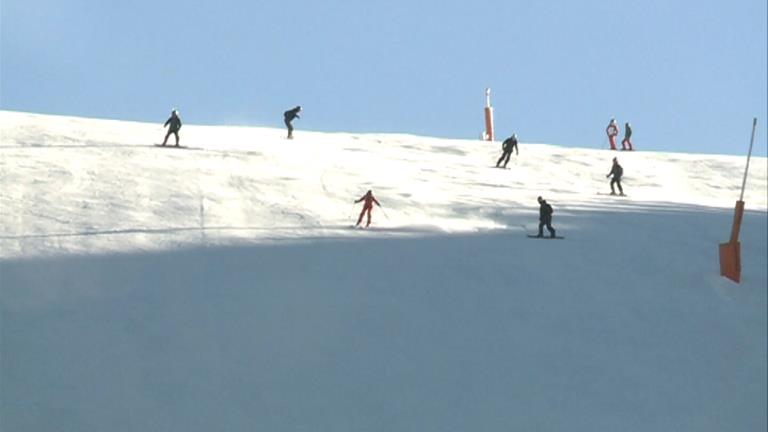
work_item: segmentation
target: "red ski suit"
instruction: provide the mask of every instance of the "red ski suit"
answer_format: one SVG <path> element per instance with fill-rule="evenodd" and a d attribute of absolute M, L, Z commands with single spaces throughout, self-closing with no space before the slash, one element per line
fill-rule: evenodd
<path fill-rule="evenodd" d="M 619 133 L 619 130 L 617 125 L 615 122 L 611 122 L 606 129 L 606 132 L 608 136 L 610 143 L 611 150 L 617 150 L 616 143 L 616 137 Z"/>
<path fill-rule="evenodd" d="M 371 212 L 374 202 L 378 207 L 380 204 L 373 195 L 370 189 L 364 196 L 354 202 L 357 203 L 364 201 L 364 206 L 359 216 L 356 226 L 360 225 L 365 213 L 367 212 L 367 222 L 366 227 L 370 226 L 371 220 Z"/>

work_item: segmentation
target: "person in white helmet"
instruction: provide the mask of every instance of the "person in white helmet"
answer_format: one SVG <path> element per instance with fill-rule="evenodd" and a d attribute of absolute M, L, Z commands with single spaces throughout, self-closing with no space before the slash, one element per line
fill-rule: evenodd
<path fill-rule="evenodd" d="M 606 129 L 606 133 L 607 133 L 610 145 L 611 150 L 617 150 L 616 143 L 616 138 L 619 133 L 619 129 L 616 120 L 612 118 L 609 124 Z"/>

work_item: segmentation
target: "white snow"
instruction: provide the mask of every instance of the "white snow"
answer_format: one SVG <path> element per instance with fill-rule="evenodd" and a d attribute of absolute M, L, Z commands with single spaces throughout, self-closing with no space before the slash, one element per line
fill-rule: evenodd
<path fill-rule="evenodd" d="M 0 111 L 0 430 L 71 431 L 349 430 L 364 431 L 554 430 L 585 431 L 685 431 L 766 430 L 767 422 L 768 159 L 753 158 L 744 199 L 747 208 L 742 229 L 742 284 L 719 277 L 717 244 L 727 241 L 745 164 L 744 157 L 571 148 L 522 142 L 507 171 L 494 168 L 500 144 L 391 134 L 314 133 L 297 129 L 295 140 L 285 141 L 283 129 L 184 125 L 180 132 L 184 149 L 154 147 L 165 135 L 161 124 L 100 120 Z M 566 240 L 530 240 L 524 235 L 537 229 L 539 194 L 555 207 L 554 226 Z M 352 203 L 370 187 L 381 203 L 370 230 L 351 230 L 361 206 Z M 607 175 L 615 155 L 624 167 L 626 197 L 610 197 Z"/>

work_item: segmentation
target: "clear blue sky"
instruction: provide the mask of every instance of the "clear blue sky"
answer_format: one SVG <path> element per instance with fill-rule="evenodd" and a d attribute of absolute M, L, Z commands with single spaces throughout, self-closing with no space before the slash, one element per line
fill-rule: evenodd
<path fill-rule="evenodd" d="M 516 132 L 522 141 L 595 148 L 607 145 L 604 130 L 610 117 L 632 122 L 636 148 L 666 151 L 742 154 L 747 150 L 752 118 L 758 117 L 757 154 L 765 156 L 768 131 L 767 13 L 765 0 L 639 1 L 387 0 L 281 1 L 237 0 L 197 1 L 1 0 L 2 50 L 0 97 L 1 109 L 119 119 L 163 122 L 172 107 L 178 107 L 186 123 L 282 126 L 282 112 L 298 103 L 306 109 L 297 129 L 361 132 L 398 132 L 457 138 L 477 138 L 483 129 L 484 88 L 492 87 L 498 138 Z"/>

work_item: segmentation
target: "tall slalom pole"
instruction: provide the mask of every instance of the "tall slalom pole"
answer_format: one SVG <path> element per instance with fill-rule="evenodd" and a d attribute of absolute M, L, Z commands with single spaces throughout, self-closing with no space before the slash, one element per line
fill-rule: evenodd
<path fill-rule="evenodd" d="M 741 270 L 740 247 L 739 236 L 744 210 L 744 203 L 743 199 L 754 140 L 756 129 L 757 118 L 754 118 L 749 150 L 741 190 L 740 198 L 736 203 L 730 239 L 728 243 L 722 243 L 719 245 L 720 265 L 721 275 L 730 279 L 737 283 L 740 283 Z"/>
<path fill-rule="evenodd" d="M 751 137 L 749 150 L 748 155 L 747 162 L 744 175 L 743 180 L 740 198 L 740 201 L 743 201 L 745 186 L 752 152 L 755 135 L 756 130 L 757 118 L 753 118 L 753 127 Z"/>
<path fill-rule="evenodd" d="M 486 130 L 485 139 L 488 141 L 494 141 L 494 135 L 493 112 L 493 108 L 491 105 L 490 98 L 491 88 L 486 88 L 485 95 L 486 93 L 485 118 L 485 122 Z"/>

